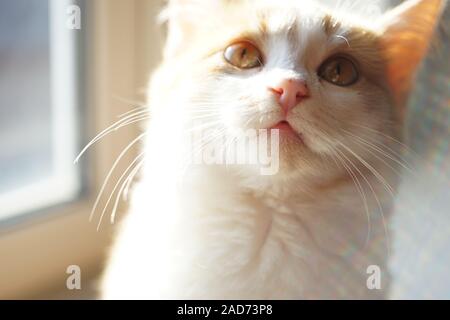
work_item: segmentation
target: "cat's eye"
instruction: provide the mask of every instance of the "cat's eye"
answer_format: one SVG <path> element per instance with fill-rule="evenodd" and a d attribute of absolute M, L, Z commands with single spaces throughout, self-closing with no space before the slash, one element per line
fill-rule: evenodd
<path fill-rule="evenodd" d="M 351 60 L 344 57 L 336 57 L 328 60 L 319 68 L 319 76 L 323 79 L 335 85 L 344 87 L 349 86 L 357 82 L 359 78 L 359 74 L 356 66 Z"/>
<path fill-rule="evenodd" d="M 245 41 L 235 43 L 226 48 L 224 55 L 225 60 L 232 65 L 238 68 L 243 69 L 250 69 L 260 67 L 263 59 L 260 50 L 255 46 L 249 42 Z"/>

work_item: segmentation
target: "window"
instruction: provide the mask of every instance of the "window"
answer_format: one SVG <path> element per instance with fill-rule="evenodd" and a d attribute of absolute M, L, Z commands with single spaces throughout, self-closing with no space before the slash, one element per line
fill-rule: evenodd
<path fill-rule="evenodd" d="M 81 32 L 69 29 L 66 25 L 67 13 L 67 1 L 52 0 L 44 1 L 14 0 L 16 1 L 0 1 L 0 178 L 0 220 L 72 200 L 76 197 L 80 190 L 80 169 L 72 163 L 78 149 L 78 139 L 79 135 L 77 121 L 81 105 L 78 93 L 77 77 L 78 59 L 77 38 Z"/>
<path fill-rule="evenodd" d="M 112 226 L 106 222 L 97 233 L 97 221 L 89 222 L 89 216 L 99 190 L 115 159 L 138 133 L 138 128 L 132 126 L 104 138 L 86 153 L 77 165 L 72 164 L 78 153 L 97 134 L 116 121 L 118 116 L 138 106 L 130 101 L 143 101 L 149 71 L 159 60 L 160 28 L 155 23 L 155 17 L 160 10 L 163 1 L 130 0 L 124 1 L 48 0 L 32 1 L 28 0 L 0 1 L 0 252 L 3 259 L 0 268 L 0 299 L 54 297 L 55 293 L 65 293 L 68 299 L 80 294 L 84 297 L 89 288 L 89 278 L 96 277 L 104 262 L 105 252 L 111 238 Z M 83 276 L 83 292 L 68 292 L 66 286 L 66 268 L 74 264 L 80 266 Z M 67 29 L 68 8 L 74 4 L 79 5 L 81 10 L 81 30 Z M 118 167 L 112 181 L 123 172 L 135 155 L 132 150 Z M 36 211 L 40 214 L 29 214 Z"/>

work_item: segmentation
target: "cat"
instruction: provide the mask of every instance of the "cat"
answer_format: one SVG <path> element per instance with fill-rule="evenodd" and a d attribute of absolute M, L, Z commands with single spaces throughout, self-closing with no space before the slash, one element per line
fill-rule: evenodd
<path fill-rule="evenodd" d="M 253 0 L 171 0 L 164 12 L 169 27 L 162 64 L 152 77 L 148 102 L 150 119 L 142 136 L 145 156 L 140 180 L 134 188 L 129 213 L 121 223 L 102 281 L 102 299 L 381 299 L 389 297 L 389 218 L 400 170 L 405 166 L 399 150 L 408 94 L 413 86 L 414 74 L 426 54 L 444 4 L 444 0 L 410 0 L 377 18 L 356 16 L 327 7 L 314 0 L 257 1 Z M 262 138 L 264 130 L 279 134 L 266 139 L 278 143 L 279 165 L 275 174 L 261 174 L 261 164 L 192 164 L 186 157 L 192 151 L 191 132 L 209 129 L 209 143 L 221 135 L 231 141 L 245 130 L 256 130 L 250 142 Z M 194 150 L 201 153 L 205 148 L 204 140 Z M 222 145 L 224 152 L 231 152 L 228 145 Z"/>

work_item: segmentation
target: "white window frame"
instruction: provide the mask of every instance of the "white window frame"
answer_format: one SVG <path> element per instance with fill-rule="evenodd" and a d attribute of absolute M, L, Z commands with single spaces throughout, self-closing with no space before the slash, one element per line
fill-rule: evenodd
<path fill-rule="evenodd" d="M 49 0 L 50 46 L 50 84 L 52 121 L 52 160 L 54 164 L 52 168 L 52 173 L 47 177 L 11 191 L 0 194 L 1 209 L 0 214 L 0 220 L 4 220 L 73 200 L 78 196 L 81 186 L 80 172 L 79 167 L 72 165 L 73 160 L 78 148 L 78 110 L 81 102 L 79 98 L 76 74 L 79 63 L 76 55 L 77 49 L 77 38 L 76 31 L 65 28 L 67 19 L 66 8 L 72 2 L 65 0 Z"/>
<path fill-rule="evenodd" d="M 10 224 L 0 221 L 0 299 L 29 298 L 52 298 L 43 292 L 65 292 L 68 298 L 76 297 L 77 293 L 66 290 L 66 268 L 74 263 L 82 268 L 82 289 L 88 285 L 87 279 L 97 275 L 105 260 L 105 252 L 110 243 L 113 227 L 106 221 L 97 233 L 97 222 L 89 222 L 89 215 L 100 187 L 114 160 L 128 143 L 138 135 L 138 126 L 127 128 L 102 140 L 82 158 L 78 167 L 73 165 L 73 159 L 61 158 L 67 155 L 55 155 L 65 162 L 60 172 L 74 171 L 57 182 L 52 181 L 53 191 L 63 194 L 57 201 L 71 200 L 75 190 L 79 190 L 80 185 L 73 181 L 69 181 L 70 187 L 63 192 L 58 183 L 73 179 L 82 166 L 86 170 L 82 172 L 87 178 L 83 183 L 85 188 L 78 200 L 50 208 L 38 214 L 23 215 L 18 221 Z M 117 120 L 117 116 L 131 109 L 131 104 L 125 100 L 143 101 L 145 97 L 144 91 L 152 67 L 159 58 L 161 39 L 158 27 L 154 25 L 154 18 L 163 1 L 132 0 L 122 1 L 100 0 L 88 0 L 82 14 L 82 28 L 88 23 L 90 32 L 84 42 L 86 56 L 83 75 L 86 100 L 83 115 L 79 118 L 75 110 L 81 102 L 74 95 L 76 84 L 71 83 L 69 88 L 58 88 L 61 92 L 53 97 L 55 105 L 66 103 L 67 114 L 61 114 L 57 125 L 68 125 L 67 131 L 75 132 L 70 126 L 82 125 L 83 141 L 77 141 L 77 145 L 63 146 L 65 154 L 77 153 L 91 138 Z M 130 153 L 116 171 L 121 174 L 135 154 Z M 63 53 L 70 57 L 70 45 L 66 48 L 54 48 L 53 54 Z M 68 73 L 55 75 L 67 82 Z M 56 201 L 43 201 L 39 206 L 50 205 Z M 60 30 L 51 36 L 58 37 L 65 31 Z M 70 65 L 73 73 L 76 65 Z M 74 104 L 67 104 L 71 98 Z M 58 3 L 64 0 L 51 0 Z M 17 201 L 25 201 L 17 197 Z"/>

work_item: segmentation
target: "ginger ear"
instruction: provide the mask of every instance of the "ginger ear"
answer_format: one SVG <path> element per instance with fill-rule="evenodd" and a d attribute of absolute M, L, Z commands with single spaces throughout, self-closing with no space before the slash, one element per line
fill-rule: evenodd
<path fill-rule="evenodd" d="M 409 0 L 386 14 L 382 19 L 382 33 L 380 42 L 382 53 L 386 61 L 387 73 L 387 78 L 391 89 L 394 95 L 395 101 L 400 108 L 403 108 L 412 84 L 416 70 L 426 55 L 430 46 L 432 38 L 440 17 L 446 4 L 446 0 Z M 399 111 L 403 114 L 404 110 Z"/>

